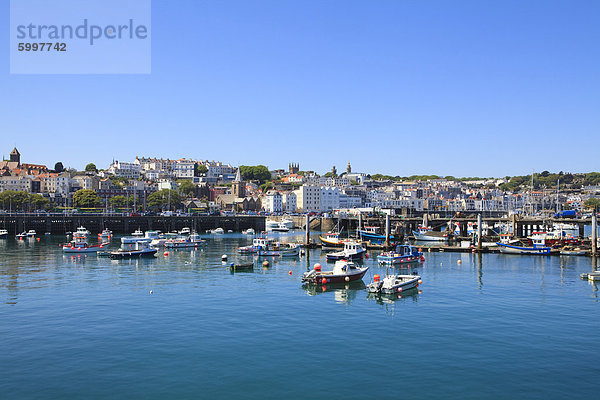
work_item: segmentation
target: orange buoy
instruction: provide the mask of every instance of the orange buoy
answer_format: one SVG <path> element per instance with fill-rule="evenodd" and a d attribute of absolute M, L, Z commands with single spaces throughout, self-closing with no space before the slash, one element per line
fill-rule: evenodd
<path fill-rule="evenodd" d="M 377 282 L 380 280 L 380 276 L 377 274 L 375 274 L 374 277 L 374 281 Z"/>
<path fill-rule="evenodd" d="M 320 263 L 316 263 L 314 266 L 314 270 L 317 271 L 321 271 L 321 265 Z"/>
<path fill-rule="evenodd" d="M 327 279 L 325 278 L 322 279 L 322 284 L 326 284 L 327 283 Z"/>
<path fill-rule="evenodd" d="M 418 280 L 418 283 L 419 285 L 422 284 L 422 280 Z"/>
<path fill-rule="evenodd" d="M 167 252 L 166 250 L 164 253 L 164 256 L 168 256 L 169 254 L 168 250 Z"/>
<path fill-rule="evenodd" d="M 292 271 L 289 271 L 289 275 L 292 275 Z"/>

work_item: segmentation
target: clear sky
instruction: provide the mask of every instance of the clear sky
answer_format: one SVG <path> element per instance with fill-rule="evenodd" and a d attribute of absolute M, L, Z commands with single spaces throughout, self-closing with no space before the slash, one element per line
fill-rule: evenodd
<path fill-rule="evenodd" d="M 152 74 L 144 75 L 9 75 L 9 29 L 0 29 L 0 53 L 3 59 L 0 75 L 0 151 L 6 156 L 17 145 L 24 162 L 52 165 L 57 161 L 81 170 L 89 161 L 105 169 L 113 159 L 130 162 L 137 156 L 220 160 L 237 165 L 266 164 L 270 169 L 286 168 L 289 162 L 300 162 L 300 168 L 326 172 L 335 164 L 340 172 L 350 160 L 355 171 L 396 175 L 427 174 L 466 176 L 498 176 L 527 174 L 534 170 L 582 172 L 599 171 L 600 119 L 600 0 L 438 1 L 411 0 L 367 1 L 332 0 L 310 1 L 245 1 L 153 0 L 152 5 Z M 9 26 L 9 0 L 0 0 L 0 22 Z"/>

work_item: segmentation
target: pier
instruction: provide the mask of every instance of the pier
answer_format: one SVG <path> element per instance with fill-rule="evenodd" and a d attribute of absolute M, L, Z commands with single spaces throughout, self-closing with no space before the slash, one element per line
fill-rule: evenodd
<path fill-rule="evenodd" d="M 202 232 L 220 227 L 226 231 L 230 230 L 236 232 L 251 228 L 258 232 L 265 230 L 265 216 L 247 216 L 243 215 L 233 216 L 118 216 L 96 215 L 73 215 L 69 216 L 57 215 L 25 215 L 13 214 L 0 216 L 0 228 L 8 230 L 9 234 L 14 234 L 33 229 L 39 234 L 49 233 L 54 234 L 64 234 L 75 231 L 79 226 L 83 226 L 93 233 L 99 233 L 104 229 L 108 229 L 117 234 L 128 234 L 138 229 L 143 231 L 150 230 L 159 230 L 165 232 L 177 231 L 187 227 L 198 232 Z"/>

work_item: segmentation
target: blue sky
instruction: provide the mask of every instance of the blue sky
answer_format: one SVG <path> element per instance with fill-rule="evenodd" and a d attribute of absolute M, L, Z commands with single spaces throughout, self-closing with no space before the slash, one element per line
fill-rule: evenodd
<path fill-rule="evenodd" d="M 398 175 L 427 174 L 466 176 L 498 176 L 522 174 L 543 170 L 579 172 L 600 171 L 598 158 L 600 115 L 600 2 L 596 1 L 317 1 L 211 1 L 153 0 L 152 5 L 152 73 L 148 75 L 10 75 L 8 29 L 0 30 L 0 53 L 4 57 L 0 74 L 0 151 L 6 156 L 16 144 L 25 162 L 53 165 L 57 160 L 81 170 L 88 161 L 106 169 L 113 158 L 128 162 L 139 156 L 220 160 L 237 165 L 267 164 L 270 168 L 286 168 L 289 162 L 300 162 L 300 168 L 326 172 L 334 165 L 342 171 L 350 160 L 354 171 Z M 0 22 L 9 25 L 9 1 L 1 0 Z"/>

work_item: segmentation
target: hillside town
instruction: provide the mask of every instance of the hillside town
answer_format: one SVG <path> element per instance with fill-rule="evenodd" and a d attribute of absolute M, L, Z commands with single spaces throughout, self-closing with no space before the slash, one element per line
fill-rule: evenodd
<path fill-rule="evenodd" d="M 533 181 L 549 175 L 547 171 L 533 175 L 531 182 L 522 182 L 516 186 L 510 177 L 479 179 L 456 179 L 452 177 L 421 177 L 403 178 L 354 172 L 350 163 L 339 173 L 335 166 L 328 172 L 321 175 L 314 171 L 301 170 L 299 163 L 290 163 L 287 169 L 270 170 L 264 166 L 235 166 L 219 161 L 141 157 L 126 161 L 115 160 L 103 170 L 90 162 L 83 171 L 66 168 L 58 161 L 53 168 L 43 165 L 22 162 L 21 154 L 15 147 L 10 153 L 9 159 L 0 162 L 0 207 L 6 211 L 15 211 L 92 209 L 110 211 L 217 214 L 222 213 L 325 213 L 381 210 L 398 215 L 426 212 L 450 215 L 475 212 L 482 213 L 528 214 L 555 213 L 570 209 L 577 213 L 583 213 L 600 203 L 600 178 L 592 180 L 595 184 L 574 184 L 573 175 L 560 173 L 557 184 L 551 188 Z M 561 187 L 560 176 L 564 182 Z"/>

